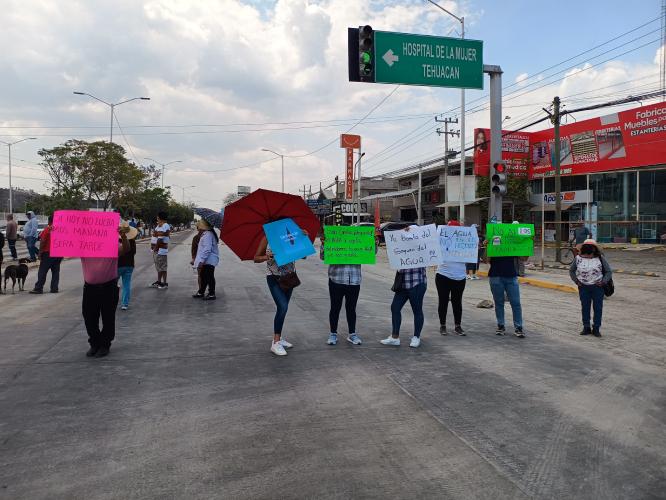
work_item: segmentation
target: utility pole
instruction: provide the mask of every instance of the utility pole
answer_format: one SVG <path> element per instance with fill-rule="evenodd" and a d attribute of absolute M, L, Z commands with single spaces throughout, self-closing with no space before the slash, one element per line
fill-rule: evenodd
<path fill-rule="evenodd" d="M 305 202 L 307 193 L 306 186 L 304 183 L 302 191 L 299 188 L 299 192 L 303 193 L 303 199 Z"/>
<path fill-rule="evenodd" d="M 444 170 L 444 183 L 445 187 L 444 191 L 445 219 L 449 221 L 449 207 L 445 205 L 448 201 L 448 197 L 447 193 L 448 189 L 448 161 L 449 155 L 448 136 L 451 135 L 460 137 L 460 131 L 448 131 L 448 124 L 458 124 L 458 119 L 446 118 L 442 121 L 435 116 L 435 121 L 444 123 L 444 132 L 439 128 L 435 131 L 440 135 L 444 134 L 445 138 Z"/>
<path fill-rule="evenodd" d="M 557 95 L 553 101 L 553 112 L 551 118 L 554 128 L 554 156 L 552 160 L 553 166 L 555 173 L 555 212 L 556 234 L 556 261 L 560 263 L 561 257 L 562 227 L 561 220 L 561 175 L 560 156 L 561 152 L 560 135 L 560 99 Z"/>

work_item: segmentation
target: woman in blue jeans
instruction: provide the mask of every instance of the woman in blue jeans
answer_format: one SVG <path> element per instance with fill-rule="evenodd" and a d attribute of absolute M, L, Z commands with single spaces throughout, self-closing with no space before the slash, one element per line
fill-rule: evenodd
<path fill-rule="evenodd" d="M 396 282 L 397 287 L 393 290 L 395 294 L 391 305 L 392 323 L 392 335 L 387 338 L 380 341 L 383 345 L 392 346 L 400 346 L 399 332 L 401 325 L 401 311 L 405 304 L 409 301 L 414 315 L 414 333 L 409 346 L 417 349 L 420 345 L 420 336 L 424 323 L 423 302 L 427 287 L 426 267 L 411 269 L 406 269 L 397 271 Z"/>
<path fill-rule="evenodd" d="M 131 292 L 131 281 L 134 268 L 134 259 L 136 252 L 136 243 L 135 239 L 138 234 L 138 230 L 130 225 L 126 220 L 120 223 L 120 230 L 126 233 L 127 238 L 129 245 L 129 251 L 118 258 L 118 273 L 119 277 L 122 281 L 121 298 L 121 310 L 126 311 L 129 307 Z"/>
<path fill-rule="evenodd" d="M 570 277 L 578 286 L 580 302 L 581 301 L 583 329 L 579 335 L 587 335 L 591 334 L 597 337 L 601 337 L 600 329 L 602 320 L 604 293 L 604 287 L 612 278 L 612 269 L 602 254 L 595 240 L 587 239 L 580 245 L 579 254 L 575 258 L 570 267 Z M 594 320 L 591 328 L 591 307 L 594 311 Z"/>
<path fill-rule="evenodd" d="M 287 274 L 295 272 L 295 263 L 289 263 L 283 266 L 278 266 L 265 236 L 264 235 L 255 254 L 254 261 L 256 263 L 266 262 L 267 266 L 267 271 L 266 278 L 270 293 L 276 305 L 276 313 L 274 319 L 274 332 L 273 339 L 270 351 L 277 356 L 283 356 L 287 355 L 286 348 L 290 348 L 294 346 L 282 338 L 282 331 L 293 289 L 284 290 L 280 285 L 279 278 Z"/>
<path fill-rule="evenodd" d="M 490 268 L 488 273 L 491 292 L 494 300 L 497 324 L 496 335 L 504 336 L 506 333 L 504 304 L 506 295 L 510 303 L 512 311 L 514 328 L 514 335 L 519 338 L 524 338 L 522 314 L 522 309 L 520 299 L 520 291 L 517 276 L 515 257 L 493 257 L 489 259 L 490 263 Z"/>

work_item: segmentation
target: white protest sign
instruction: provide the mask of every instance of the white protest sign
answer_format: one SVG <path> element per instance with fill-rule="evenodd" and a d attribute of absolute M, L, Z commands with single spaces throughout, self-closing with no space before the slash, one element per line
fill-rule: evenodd
<path fill-rule="evenodd" d="M 385 238 L 389 263 L 390 267 L 395 270 L 404 269 L 409 269 L 436 265 L 441 262 L 441 249 L 437 229 L 435 224 L 423 226 L 411 226 L 408 231 L 402 230 L 385 232 Z"/>
<path fill-rule="evenodd" d="M 438 230 L 441 248 L 441 258 L 442 262 L 454 262 L 477 263 L 478 259 L 478 245 L 479 241 L 477 231 L 475 227 L 456 226 L 448 226 L 438 226 Z"/>

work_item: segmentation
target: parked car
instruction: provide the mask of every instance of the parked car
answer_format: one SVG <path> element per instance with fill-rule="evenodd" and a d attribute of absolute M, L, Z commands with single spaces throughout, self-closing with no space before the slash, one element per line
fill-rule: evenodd
<path fill-rule="evenodd" d="M 394 221 L 390 222 L 385 222 L 380 225 L 378 238 L 379 244 L 385 244 L 385 239 L 384 235 L 385 231 L 393 231 L 400 230 L 405 228 L 416 224 L 415 222 Z"/>

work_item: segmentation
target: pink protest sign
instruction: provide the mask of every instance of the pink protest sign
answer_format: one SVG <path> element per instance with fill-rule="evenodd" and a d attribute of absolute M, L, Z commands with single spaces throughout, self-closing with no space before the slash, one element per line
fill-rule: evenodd
<path fill-rule="evenodd" d="M 55 257 L 118 257 L 118 243 L 119 237 L 118 230 L 120 219 L 119 214 L 114 212 L 101 212 L 66 210 L 61 210 L 54 213 L 53 228 L 51 234 L 50 256 Z"/>

